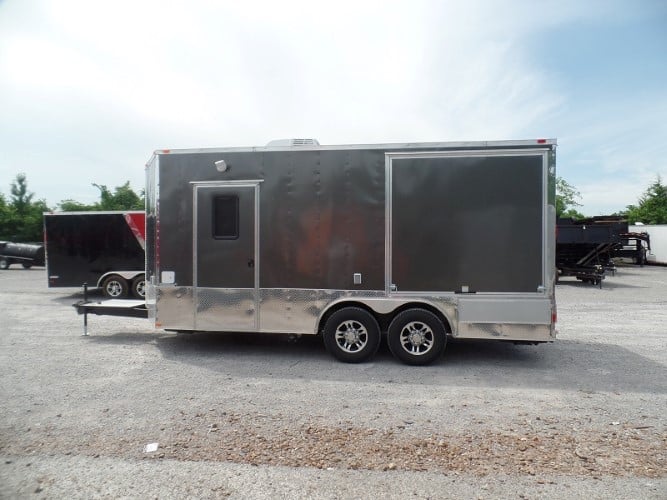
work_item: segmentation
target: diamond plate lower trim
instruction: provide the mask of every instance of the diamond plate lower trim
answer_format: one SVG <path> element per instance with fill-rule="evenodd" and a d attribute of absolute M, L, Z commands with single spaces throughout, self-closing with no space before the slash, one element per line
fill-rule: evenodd
<path fill-rule="evenodd" d="M 183 287 L 166 286 L 162 287 L 155 287 L 155 325 L 160 328 L 180 330 L 178 329 L 189 330 L 194 329 L 194 308 L 193 291 L 191 287 Z"/>
<path fill-rule="evenodd" d="M 196 293 L 197 307 L 195 321 L 195 329 L 199 330 L 214 331 L 257 331 L 258 327 L 256 320 L 255 289 L 226 289 L 198 288 Z"/>

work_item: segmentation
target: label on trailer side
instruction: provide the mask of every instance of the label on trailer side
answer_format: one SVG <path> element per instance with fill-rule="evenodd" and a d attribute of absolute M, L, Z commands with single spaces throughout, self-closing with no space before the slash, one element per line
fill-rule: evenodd
<path fill-rule="evenodd" d="M 173 271 L 162 271 L 161 274 L 161 282 L 165 284 L 174 284 L 175 282 L 175 272 Z"/>

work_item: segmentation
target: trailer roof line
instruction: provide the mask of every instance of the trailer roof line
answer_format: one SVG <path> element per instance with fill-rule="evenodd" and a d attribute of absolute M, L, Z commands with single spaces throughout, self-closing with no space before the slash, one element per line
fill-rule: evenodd
<path fill-rule="evenodd" d="M 537 138 L 539 139 L 519 140 L 487 141 L 439 142 L 416 142 L 394 143 L 360 144 L 320 145 L 315 139 L 294 139 L 271 141 L 265 146 L 225 147 L 170 149 L 155 150 L 153 155 L 175 154 L 237 152 L 287 151 L 348 150 L 371 149 L 419 149 L 428 148 L 475 149 L 520 147 L 541 147 L 556 146 L 558 141 L 554 138 Z M 289 145 L 290 141 L 313 141 L 313 144 L 302 143 Z"/>

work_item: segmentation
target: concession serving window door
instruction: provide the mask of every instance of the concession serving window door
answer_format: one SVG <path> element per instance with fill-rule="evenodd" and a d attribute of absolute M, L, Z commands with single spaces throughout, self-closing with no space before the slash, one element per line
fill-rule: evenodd
<path fill-rule="evenodd" d="M 258 290 L 259 265 L 257 261 L 258 249 L 258 213 L 259 183 L 254 181 L 229 181 L 217 183 L 194 183 L 193 204 L 193 232 L 195 329 L 206 330 L 233 329 L 253 331 L 258 330 Z"/>
<path fill-rule="evenodd" d="M 539 150 L 501 150 L 446 153 L 386 154 L 388 202 L 387 214 L 386 283 L 387 292 L 444 292 L 535 293 L 543 283 L 545 254 L 543 227 L 546 164 L 546 152 Z"/>

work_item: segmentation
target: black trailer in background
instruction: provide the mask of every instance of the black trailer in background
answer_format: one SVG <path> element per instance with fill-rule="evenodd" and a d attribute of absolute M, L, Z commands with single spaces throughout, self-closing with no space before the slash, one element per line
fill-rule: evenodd
<path fill-rule="evenodd" d="M 628 222 L 621 217 L 611 216 L 599 216 L 583 219 L 558 218 L 557 226 L 556 265 L 559 276 L 574 276 L 579 280 L 601 286 L 602 281 L 605 277 L 607 271 L 615 272 L 615 265 L 612 259 L 619 257 L 632 257 L 637 264 L 642 265 L 646 262 L 646 252 L 651 250 L 648 235 L 628 232 Z"/>
<path fill-rule="evenodd" d="M 86 283 L 90 288 L 101 287 L 105 296 L 113 298 L 123 298 L 131 295 L 143 300 L 145 287 L 145 237 L 145 211 L 127 211 L 125 212 L 65 212 L 44 214 L 44 226 L 47 274 L 49 287 L 80 287 Z"/>

